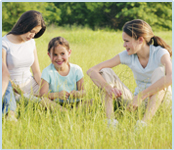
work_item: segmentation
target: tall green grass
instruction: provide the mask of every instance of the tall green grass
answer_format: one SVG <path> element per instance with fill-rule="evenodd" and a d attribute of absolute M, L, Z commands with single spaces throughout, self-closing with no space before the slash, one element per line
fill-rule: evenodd
<path fill-rule="evenodd" d="M 36 42 L 38 57 L 41 71 L 50 64 L 50 60 L 47 54 L 47 48 L 48 42 L 54 37 L 61 36 L 69 41 L 72 52 L 70 62 L 77 64 L 82 68 L 84 74 L 85 88 L 87 93 L 84 99 L 88 100 L 92 98 L 94 101 L 94 105 L 89 109 L 82 108 L 69 110 L 66 112 L 62 113 L 58 110 L 55 112 L 51 112 L 42 108 L 39 104 L 31 102 L 32 100 L 26 104 L 23 97 L 18 105 L 17 112 L 18 123 L 12 123 L 3 118 L 2 125 L 2 148 L 5 149 L 130 149 L 172 149 L 172 116 L 171 109 L 162 104 L 154 117 L 148 127 L 143 130 L 139 133 L 134 132 L 134 127 L 137 120 L 142 118 L 143 114 L 143 109 L 130 113 L 121 108 L 116 109 L 115 116 L 119 122 L 119 127 L 116 129 L 112 127 L 108 128 L 105 119 L 106 118 L 104 108 L 104 104 L 101 104 L 101 96 L 98 88 L 97 88 L 86 74 L 86 71 L 91 67 L 103 61 L 111 58 L 120 52 L 124 50 L 122 36 L 122 32 L 111 32 L 102 30 L 94 31 L 87 28 L 63 28 L 49 27 L 41 38 L 35 40 Z M 136 85 L 131 70 L 126 66 L 120 65 L 113 68 L 113 69 L 127 87 L 133 92 Z M 158 32 L 154 34 L 163 38 L 168 44 L 172 46 L 172 32 Z"/>

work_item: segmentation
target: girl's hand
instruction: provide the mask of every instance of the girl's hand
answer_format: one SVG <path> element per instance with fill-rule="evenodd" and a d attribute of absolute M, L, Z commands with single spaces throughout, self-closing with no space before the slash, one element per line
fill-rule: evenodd
<path fill-rule="evenodd" d="M 71 99 L 76 98 L 78 98 L 79 94 L 79 92 L 74 90 L 70 92 L 70 97 Z"/>
<path fill-rule="evenodd" d="M 58 95 L 59 99 L 66 100 L 67 100 L 70 95 L 71 94 L 66 91 L 63 90 L 59 92 Z"/>
<path fill-rule="evenodd" d="M 142 98 L 137 95 L 138 96 L 134 96 L 133 101 L 130 103 L 129 104 L 127 107 L 127 110 L 131 112 L 131 111 L 135 111 L 141 104 L 142 102 Z"/>
<path fill-rule="evenodd" d="M 111 98 L 116 98 L 121 96 L 122 95 L 122 91 L 116 88 L 114 88 L 109 85 L 110 86 L 108 86 L 105 88 L 106 92 L 109 96 Z"/>

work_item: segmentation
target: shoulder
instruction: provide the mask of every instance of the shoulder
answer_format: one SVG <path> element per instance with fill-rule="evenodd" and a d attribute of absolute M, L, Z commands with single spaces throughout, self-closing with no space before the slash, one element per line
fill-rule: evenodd
<path fill-rule="evenodd" d="M 82 68 L 79 66 L 75 64 L 70 63 L 71 69 L 71 74 L 72 72 L 71 76 L 72 75 L 75 77 L 76 81 L 76 82 L 80 80 L 82 78 L 83 78 L 84 75 L 83 74 Z"/>
<path fill-rule="evenodd" d="M 75 71 L 78 70 L 82 70 L 80 66 L 79 65 L 70 63 L 70 67 Z"/>
<path fill-rule="evenodd" d="M 130 64 L 130 63 L 132 59 L 133 56 L 134 58 L 134 55 L 128 55 L 127 51 L 125 50 L 119 53 L 120 61 L 122 64 Z"/>
<path fill-rule="evenodd" d="M 83 73 L 82 69 L 79 65 L 70 63 L 71 69 L 73 73 L 74 71 L 74 74 L 79 75 L 79 74 L 83 75 Z"/>
<path fill-rule="evenodd" d="M 159 58 L 165 54 L 168 53 L 170 57 L 170 55 L 169 52 L 164 48 L 160 46 L 158 46 L 150 45 L 151 49 L 150 47 L 152 55 L 154 55 Z"/>
<path fill-rule="evenodd" d="M 2 41 L 6 41 L 7 39 L 5 34 L 2 38 Z"/>
<path fill-rule="evenodd" d="M 7 40 L 7 36 L 6 38 L 7 35 L 5 35 L 2 37 L 2 41 L 6 41 Z"/>
<path fill-rule="evenodd" d="M 2 48 L 6 50 L 8 49 L 9 45 L 6 35 L 2 37 Z"/>
<path fill-rule="evenodd" d="M 2 45 L 7 45 L 8 43 L 8 41 L 6 35 L 2 37 Z"/>
<path fill-rule="evenodd" d="M 157 52 L 155 53 L 160 52 L 168 52 L 166 49 L 160 46 L 149 45 L 151 46 L 152 53 L 153 52 Z"/>
<path fill-rule="evenodd" d="M 170 58 L 170 55 L 168 51 L 164 48 L 160 47 L 162 46 L 157 46 L 151 45 L 150 48 L 151 52 L 150 56 L 151 54 L 151 60 L 152 58 L 153 62 L 155 62 L 159 64 L 161 64 L 161 60 L 162 56 L 164 56 L 166 53 Z"/>
<path fill-rule="evenodd" d="M 41 77 L 43 79 L 49 83 L 50 83 L 51 79 L 51 77 L 54 75 L 51 63 L 50 65 L 43 69 Z"/>
<path fill-rule="evenodd" d="M 43 73 L 48 73 L 52 71 L 52 64 L 50 64 L 50 65 L 44 68 L 42 72 Z"/>
<path fill-rule="evenodd" d="M 41 78 L 45 79 L 49 79 L 51 75 L 52 73 L 53 75 L 53 70 L 51 66 L 51 63 L 50 65 L 43 69 L 42 73 Z"/>

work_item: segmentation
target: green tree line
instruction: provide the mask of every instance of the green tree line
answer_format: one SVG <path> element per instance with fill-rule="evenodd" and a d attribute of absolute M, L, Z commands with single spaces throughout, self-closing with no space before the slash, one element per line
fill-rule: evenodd
<path fill-rule="evenodd" d="M 21 14 L 28 10 L 36 10 L 41 12 L 45 21 L 47 26 L 53 24 L 57 26 L 65 26 L 69 25 L 70 26 L 74 25 L 81 26 L 86 26 L 91 28 L 94 30 L 98 28 L 107 28 L 117 30 L 121 30 L 124 23 L 130 20 L 135 19 L 142 19 L 149 23 L 153 28 L 153 30 L 157 31 L 162 30 L 172 30 L 172 2 L 2 2 L 2 31 L 9 31 L 13 26 L 19 18 Z"/>

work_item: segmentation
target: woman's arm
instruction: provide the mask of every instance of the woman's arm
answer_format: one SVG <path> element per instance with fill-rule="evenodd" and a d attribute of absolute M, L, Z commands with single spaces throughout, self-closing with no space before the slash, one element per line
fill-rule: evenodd
<path fill-rule="evenodd" d="M 120 59 L 119 55 L 116 55 L 116 56 L 97 65 L 91 68 L 87 71 L 87 75 L 89 75 L 92 80 L 98 87 L 103 89 L 106 90 L 106 91 L 110 97 L 112 97 L 114 93 L 115 97 L 121 96 L 121 91 L 115 88 L 112 88 L 104 79 L 100 74 L 99 71 L 104 68 L 111 68 L 116 66 L 120 64 Z"/>
<path fill-rule="evenodd" d="M 148 97 L 152 96 L 153 95 L 167 87 L 172 84 L 172 64 L 170 60 L 170 56 L 168 54 L 164 54 L 166 55 L 163 55 L 161 59 L 161 63 L 165 66 L 165 76 L 164 76 L 160 79 L 158 80 L 146 89 L 138 94 L 137 96 L 134 96 L 133 102 L 128 105 L 127 109 L 131 111 L 132 110 L 131 107 L 133 107 L 133 110 L 137 109 L 137 108 L 141 103 L 142 101 Z"/>
<path fill-rule="evenodd" d="M 62 91 L 54 93 L 49 93 L 49 83 L 43 79 L 41 79 L 41 86 L 39 92 L 39 96 L 43 97 L 41 96 L 47 97 L 52 100 L 59 98 L 60 99 L 64 100 L 68 99 L 68 98 L 70 94 L 68 92 L 64 91 Z"/>
<path fill-rule="evenodd" d="M 133 102 L 128 105 L 127 110 L 132 111 L 132 110 L 136 110 L 138 106 L 142 103 L 142 101 L 148 97 L 150 97 L 160 91 L 172 84 L 172 64 L 170 60 L 170 56 L 168 54 L 164 54 L 166 55 L 163 55 L 161 59 L 161 63 L 165 66 L 165 76 L 164 76 L 160 79 L 158 80 L 146 89 L 138 94 L 137 96 L 134 96 Z M 133 108 L 133 109 L 131 108 L 132 106 Z"/>
<path fill-rule="evenodd" d="M 33 76 L 35 80 L 38 84 L 39 86 L 41 82 L 41 74 L 38 60 L 36 48 L 34 50 L 34 62 L 32 66 L 31 67 L 33 74 Z"/>
<path fill-rule="evenodd" d="M 144 99 L 155 94 L 160 91 L 172 84 L 172 64 L 170 58 L 171 57 L 167 54 L 166 54 L 164 55 L 163 55 L 161 59 L 161 63 L 164 65 L 165 69 L 165 76 L 164 76 L 160 79 L 156 81 L 156 82 L 140 93 L 142 99 Z"/>
<path fill-rule="evenodd" d="M 77 91 L 74 90 L 70 92 L 70 95 L 72 95 L 72 98 L 81 98 L 85 96 L 86 94 L 86 92 L 84 88 L 84 79 L 82 78 L 78 81 L 77 82 L 76 86 L 77 84 Z"/>
<path fill-rule="evenodd" d="M 6 60 L 6 52 L 3 48 L 2 50 L 2 62 L 4 63 L 5 67 L 7 67 Z"/>
<path fill-rule="evenodd" d="M 90 77 L 95 84 L 100 88 L 105 88 L 108 84 L 102 77 L 99 72 L 101 69 L 106 68 L 111 68 L 116 66 L 120 64 L 120 59 L 119 55 L 117 55 L 111 59 L 105 61 L 96 65 L 96 66 L 91 67 L 87 72 L 87 75 L 90 76 Z"/>
<path fill-rule="evenodd" d="M 5 65 L 3 61 L 2 64 L 2 98 L 3 96 L 4 95 L 8 85 L 9 81 L 9 77 L 10 77 L 7 67 Z"/>

